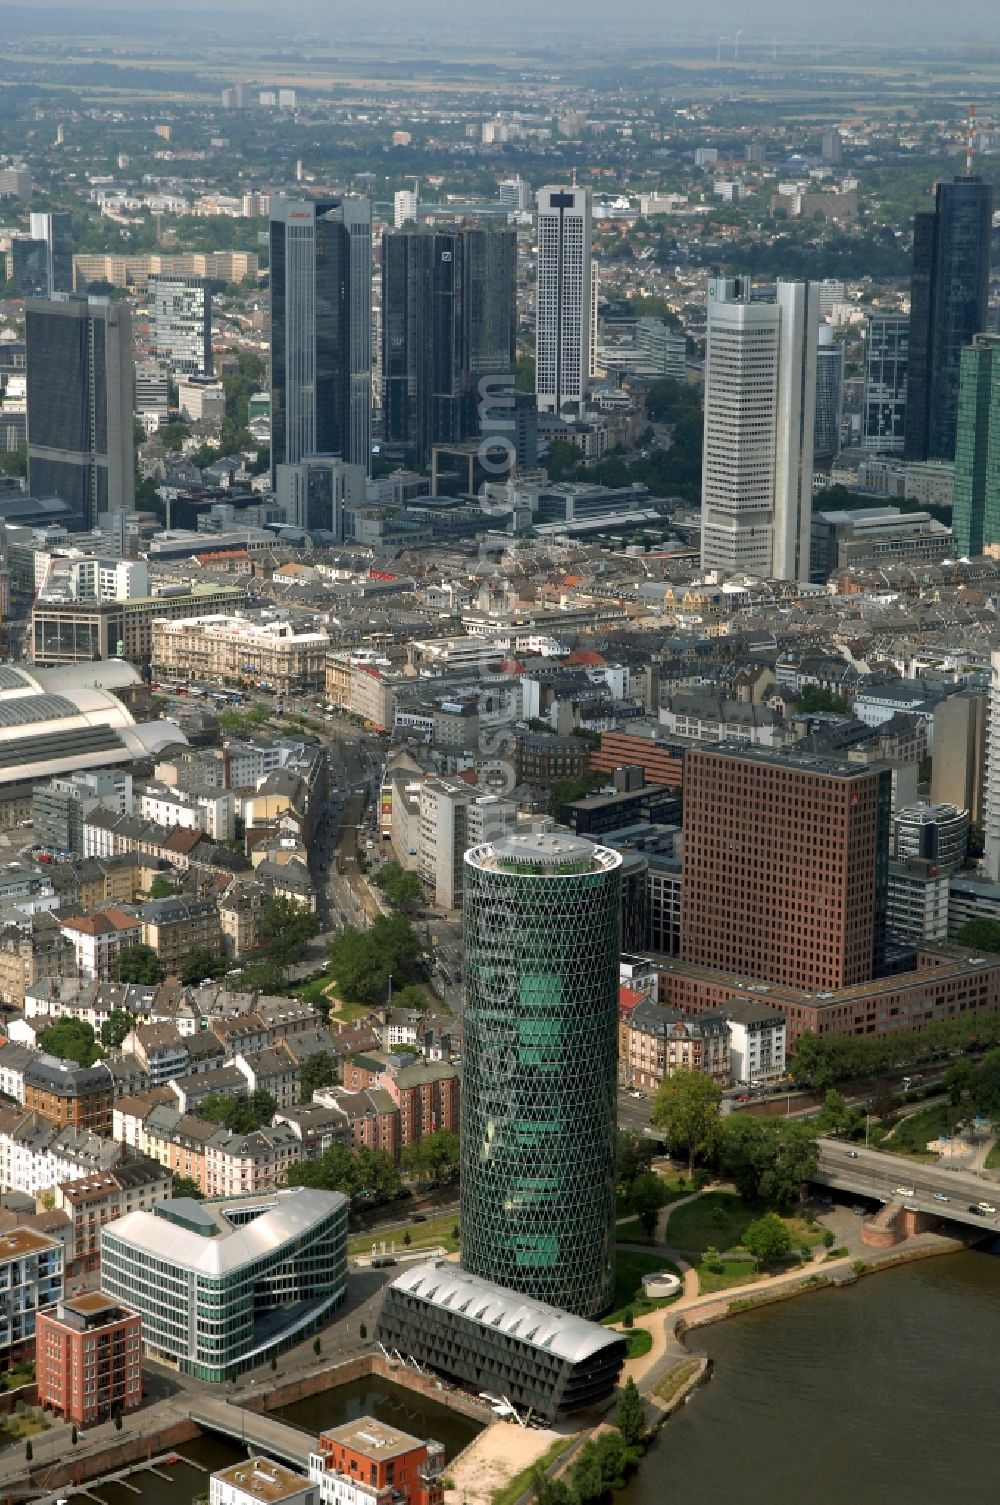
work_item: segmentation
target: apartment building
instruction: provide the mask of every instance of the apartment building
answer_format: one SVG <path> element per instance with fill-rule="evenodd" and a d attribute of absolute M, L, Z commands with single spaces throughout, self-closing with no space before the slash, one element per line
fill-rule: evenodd
<path fill-rule="evenodd" d="M 204 949 L 214 956 L 223 954 L 222 936 L 216 903 L 212 900 L 177 896 L 148 902 L 137 910 L 142 927 L 142 942 L 156 951 L 167 975 L 177 975 L 182 963 L 192 951 Z"/>
<path fill-rule="evenodd" d="M 220 615 L 204 615 L 154 623 L 152 634 L 151 655 L 154 673 L 221 680 L 231 683 L 266 682 L 283 694 L 302 684 L 319 687 L 325 684 L 326 658 L 331 645 L 327 631 L 299 632 L 289 620 L 252 621 L 246 618 Z"/>
<path fill-rule="evenodd" d="M 105 981 L 114 979 L 120 953 L 143 940 L 143 927 L 136 915 L 111 907 L 94 913 L 69 918 L 61 922 L 62 934 L 73 947 L 77 970 L 80 976 Z"/>
<path fill-rule="evenodd" d="M 142 1402 L 141 1318 L 98 1290 L 59 1300 L 54 1310 L 40 1312 L 37 1319 L 36 1370 L 39 1404 L 78 1427 L 89 1426 L 137 1408 Z"/>
<path fill-rule="evenodd" d="M 8 1369 L 16 1359 L 34 1357 L 37 1317 L 40 1309 L 53 1305 L 62 1297 L 64 1285 L 64 1248 L 59 1240 L 27 1228 L 18 1228 L 0 1235 L 0 1368 Z"/>
<path fill-rule="evenodd" d="M 36 1113 L 58 1127 L 68 1126 L 101 1135 L 111 1133 L 114 1079 L 106 1064 L 100 1062 L 88 1067 L 46 1054 L 39 1054 L 24 1070 L 24 1107 L 31 1113 Z"/>
<path fill-rule="evenodd" d="M 73 1223 L 75 1268 L 78 1272 L 98 1268 L 101 1230 L 105 1224 L 134 1210 L 153 1207 L 155 1203 L 171 1195 L 171 1175 L 162 1165 L 147 1156 L 123 1162 L 97 1175 L 79 1177 L 56 1186 L 54 1208 L 65 1212 Z"/>
<path fill-rule="evenodd" d="M 721 1012 L 684 1015 L 679 1010 L 662 1006 L 645 997 L 619 1012 L 619 1076 L 629 1087 L 653 1093 L 680 1069 L 696 1070 L 727 1087 L 731 1079 L 730 1030 Z"/>

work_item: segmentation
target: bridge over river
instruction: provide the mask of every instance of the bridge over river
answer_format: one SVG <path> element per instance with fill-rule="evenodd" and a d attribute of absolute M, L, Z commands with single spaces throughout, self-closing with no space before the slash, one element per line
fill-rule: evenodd
<path fill-rule="evenodd" d="M 992 1178 L 949 1166 L 947 1162 L 928 1163 L 854 1146 L 829 1138 L 819 1140 L 819 1165 L 812 1182 L 878 1202 L 898 1202 L 909 1208 L 952 1222 L 1000 1234 L 1000 1185 Z M 996 1211 L 984 1213 L 978 1210 L 980 1203 L 991 1205 Z"/>

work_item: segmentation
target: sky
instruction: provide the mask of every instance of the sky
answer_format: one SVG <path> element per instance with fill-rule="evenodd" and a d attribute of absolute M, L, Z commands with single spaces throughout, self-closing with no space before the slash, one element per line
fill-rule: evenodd
<path fill-rule="evenodd" d="M 998 0 L 900 0 L 835 0 L 753 0 L 752 4 L 730 0 L 632 0 L 619 10 L 602 0 L 469 0 L 378 0 L 366 6 L 355 0 L 280 0 L 281 20 L 348 34 L 410 34 L 439 30 L 442 38 L 474 30 L 488 47 L 491 24 L 507 35 L 515 28 L 524 39 L 582 36 L 588 41 L 602 35 L 649 35 L 686 42 L 741 28 L 749 41 L 798 40 L 856 45 L 867 40 L 925 43 L 936 39 L 953 43 L 976 38 L 996 45 Z M 217 16 L 231 14 L 275 15 L 268 0 L 214 0 L 206 12 L 203 0 L 172 0 L 170 9 Z M 116 11 L 128 14 L 131 9 L 120 0 L 65 0 L 56 8 L 85 17 Z M 32 14 L 40 20 L 50 7 L 42 0 L 28 0 Z M 24 10 L 26 0 L 0 0 L 0 17 L 6 8 Z M 284 25 L 276 31 L 275 41 L 291 41 Z"/>

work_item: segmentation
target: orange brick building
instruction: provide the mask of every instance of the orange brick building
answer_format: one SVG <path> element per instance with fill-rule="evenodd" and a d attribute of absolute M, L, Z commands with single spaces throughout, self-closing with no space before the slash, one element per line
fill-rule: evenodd
<path fill-rule="evenodd" d="M 591 753 L 589 769 L 612 774 L 618 766 L 631 765 L 642 767 L 646 784 L 658 784 L 674 789 L 683 787 L 683 761 L 686 748 L 681 744 L 658 736 L 610 729 L 601 733 L 600 747 Z"/>
<path fill-rule="evenodd" d="M 321 1433 L 318 1440 L 319 1451 L 310 1457 L 310 1481 L 320 1485 L 320 1505 L 442 1505 L 444 1453 L 441 1443 L 423 1441 L 367 1416 Z"/>
<path fill-rule="evenodd" d="M 113 1078 L 107 1066 L 100 1062 L 83 1068 L 74 1062 L 43 1054 L 29 1064 L 24 1073 L 24 1105 L 27 1110 L 38 1114 L 61 1127 L 70 1126 L 106 1136 L 111 1134 L 114 1096 Z"/>
<path fill-rule="evenodd" d="M 54 1311 L 38 1313 L 36 1329 L 36 1374 L 39 1404 L 77 1425 L 89 1425 L 139 1407 L 142 1399 L 141 1319 L 101 1292 L 91 1292 L 60 1301 Z"/>

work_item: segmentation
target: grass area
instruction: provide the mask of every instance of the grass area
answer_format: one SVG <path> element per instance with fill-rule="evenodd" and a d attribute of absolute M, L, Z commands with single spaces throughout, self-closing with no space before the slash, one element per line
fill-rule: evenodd
<path fill-rule="evenodd" d="M 447 1252 L 458 1252 L 459 1240 L 453 1236 L 458 1223 L 458 1211 L 415 1224 L 407 1219 L 389 1228 L 379 1228 L 377 1233 L 358 1234 L 348 1240 L 348 1255 L 370 1254 L 373 1241 L 378 1244 L 380 1253 L 383 1239 L 389 1250 L 395 1240 L 397 1255 L 405 1249 L 420 1249 L 433 1246 L 443 1246 Z M 407 1232 L 410 1236 L 410 1244 L 404 1244 L 404 1236 Z"/>
<path fill-rule="evenodd" d="M 654 1241 L 647 1233 L 638 1217 L 633 1217 L 624 1222 L 617 1225 L 615 1231 L 616 1243 L 630 1243 L 649 1244 Z"/>
<path fill-rule="evenodd" d="M 986 1169 L 1000 1169 L 1000 1138 L 998 1138 L 989 1151 L 984 1163 Z"/>
<path fill-rule="evenodd" d="M 34 1365 L 29 1363 L 10 1369 L 0 1376 L 4 1389 L 9 1390 L 17 1389 L 34 1383 L 36 1377 Z"/>
<path fill-rule="evenodd" d="M 627 1356 L 629 1360 L 643 1357 L 651 1351 L 653 1344 L 652 1334 L 644 1328 L 635 1328 L 624 1331 L 628 1342 Z"/>
<path fill-rule="evenodd" d="M 573 1435 L 557 1438 L 540 1458 L 516 1475 L 505 1486 L 493 1492 L 492 1505 L 514 1505 L 529 1488 L 535 1470 L 539 1468 L 543 1471 L 552 1466 L 575 1442 L 577 1436 Z"/>
<path fill-rule="evenodd" d="M 700 1294 L 710 1294 L 744 1284 L 760 1277 L 753 1258 L 720 1261 L 720 1265 L 711 1271 L 702 1263 L 698 1265 L 699 1289 Z"/>
<path fill-rule="evenodd" d="M 764 1204 L 747 1203 L 734 1193 L 713 1190 L 673 1212 L 668 1225 L 668 1240 L 672 1246 L 695 1255 L 702 1254 L 710 1246 L 724 1252 L 742 1248 L 742 1239 L 749 1224 L 769 1210 Z M 795 1215 L 781 1218 L 789 1230 L 793 1248 L 798 1249 L 805 1245 L 813 1247 L 822 1242 L 824 1229 Z"/>
<path fill-rule="evenodd" d="M 902 1119 L 889 1136 L 882 1141 L 880 1148 L 893 1154 L 904 1156 L 926 1162 L 937 1162 L 937 1154 L 927 1150 L 928 1141 L 941 1137 L 949 1132 L 952 1109 L 949 1103 L 940 1103 Z"/>
<path fill-rule="evenodd" d="M 665 1402 L 669 1403 L 683 1386 L 688 1383 L 697 1372 L 699 1365 L 697 1359 L 687 1359 L 681 1361 L 667 1373 L 655 1388 L 654 1393 L 656 1397 Z"/>
<path fill-rule="evenodd" d="M 372 1006 L 368 1004 L 346 1002 L 335 994 L 335 980 L 329 970 L 325 971 L 292 989 L 293 996 L 310 1003 L 323 1010 L 329 1010 L 330 1019 L 344 1023 L 353 1023 L 371 1014 Z"/>
<path fill-rule="evenodd" d="M 667 1305 L 672 1298 L 649 1299 L 643 1294 L 642 1276 L 651 1272 L 666 1269 L 679 1276 L 680 1272 L 675 1264 L 659 1255 L 617 1249 L 615 1253 L 615 1285 L 612 1311 L 602 1319 L 605 1325 L 620 1324 L 628 1308 L 636 1315 L 643 1315 Z"/>

